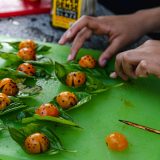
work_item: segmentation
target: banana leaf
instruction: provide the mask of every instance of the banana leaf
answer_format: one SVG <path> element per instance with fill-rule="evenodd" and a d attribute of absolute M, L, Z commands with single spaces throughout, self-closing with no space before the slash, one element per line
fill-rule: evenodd
<path fill-rule="evenodd" d="M 54 132 L 52 128 L 47 126 L 43 126 L 39 124 L 36 124 L 32 123 L 24 127 L 18 128 L 8 127 L 8 128 L 10 135 L 12 138 L 14 140 L 19 144 L 24 151 L 26 151 L 25 149 L 24 142 L 26 138 L 32 134 L 39 132 L 37 133 L 43 133 L 48 139 L 50 143 L 50 146 L 48 151 L 42 154 L 56 154 L 61 151 L 66 151 L 63 147 L 61 142 L 60 140 Z"/>

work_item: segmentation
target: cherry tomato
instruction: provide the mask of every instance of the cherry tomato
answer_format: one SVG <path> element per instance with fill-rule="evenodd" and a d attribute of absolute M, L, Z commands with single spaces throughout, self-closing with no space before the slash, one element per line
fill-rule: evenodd
<path fill-rule="evenodd" d="M 42 153 L 48 150 L 49 148 L 49 144 L 50 144 L 48 139 L 44 134 L 40 133 L 35 133 L 31 135 L 26 138 L 24 144 L 26 151 L 31 154 L 35 154 Z"/>
<path fill-rule="evenodd" d="M 36 56 L 35 51 L 31 48 L 22 48 L 22 50 L 21 48 L 17 54 L 21 59 L 26 60 L 36 60 Z"/>
<path fill-rule="evenodd" d="M 17 69 L 19 71 L 23 72 L 28 75 L 31 76 L 35 75 L 36 70 L 34 66 L 31 64 L 28 63 L 24 63 L 20 65 L 19 66 Z"/>
<path fill-rule="evenodd" d="M 96 64 L 96 60 L 90 55 L 86 55 L 82 57 L 81 58 L 79 61 L 79 65 L 84 68 L 91 68 L 89 69 L 95 68 Z"/>
<path fill-rule="evenodd" d="M 2 94 L 3 93 L 10 96 L 15 96 L 18 92 L 19 90 L 16 83 L 15 82 L 14 83 L 12 79 L 8 78 L 5 78 L 1 80 L 0 83 L 0 89 L 2 90 Z"/>
<path fill-rule="evenodd" d="M 35 112 L 37 114 L 41 116 L 49 116 L 58 117 L 59 116 L 59 112 L 57 108 L 57 106 L 56 108 L 53 104 L 47 103 L 48 104 L 44 104 L 39 107 Z"/>
<path fill-rule="evenodd" d="M 125 150 L 128 146 L 128 142 L 126 138 L 123 134 L 116 132 L 111 134 L 106 137 L 106 142 L 109 148 L 116 151 L 121 151 Z"/>
<path fill-rule="evenodd" d="M 26 48 L 30 48 L 34 50 L 35 50 L 37 46 L 35 42 L 32 40 L 28 39 L 28 40 L 21 41 L 19 45 L 19 49 Z"/>
<path fill-rule="evenodd" d="M 72 93 L 67 91 L 65 92 L 61 92 L 56 98 L 57 103 L 58 103 L 62 108 L 67 109 L 77 104 L 77 100 L 78 102 L 77 97 Z"/>
<path fill-rule="evenodd" d="M 72 72 L 67 75 L 66 80 L 66 84 L 71 87 L 78 87 L 82 86 L 85 82 L 86 81 L 86 77 L 85 73 L 78 71 L 76 72 Z"/>
<path fill-rule="evenodd" d="M 2 93 L 0 93 L 0 110 L 4 110 L 10 103 L 10 100 L 6 94 Z"/>

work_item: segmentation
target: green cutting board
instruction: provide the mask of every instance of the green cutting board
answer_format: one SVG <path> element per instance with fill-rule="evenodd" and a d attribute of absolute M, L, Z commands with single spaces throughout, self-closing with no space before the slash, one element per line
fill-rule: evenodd
<path fill-rule="evenodd" d="M 110 90 L 93 97 L 91 101 L 81 107 L 69 112 L 74 119 L 83 129 L 78 129 L 62 126 L 57 128 L 56 132 L 62 141 L 65 147 L 66 148 L 78 151 L 74 153 L 62 152 L 59 154 L 51 156 L 42 155 L 28 155 L 11 139 L 7 133 L 0 133 L 0 160 L 160 160 L 160 135 L 158 135 L 134 128 L 121 123 L 117 120 L 124 119 L 155 128 L 160 129 L 160 80 L 153 78 L 148 79 L 143 79 L 131 81 L 118 88 L 114 88 Z M 105 136 L 115 131 L 123 133 L 127 138 L 129 142 L 129 146 L 127 150 L 123 152 L 115 152 L 108 149 L 105 143 Z M 44 90 L 37 98 L 38 105 L 39 104 L 47 102 L 61 91 L 66 90 L 66 88 L 59 82 L 54 82 L 50 80 L 44 83 L 42 82 Z M 49 44 L 52 46 L 52 50 L 48 56 L 57 61 L 61 62 L 65 62 L 68 54 L 70 50 L 68 46 L 61 46 L 54 44 Z M 94 54 L 97 58 L 101 52 L 83 49 L 79 51 L 79 56 L 86 54 Z M 31 104 L 36 103 L 31 101 Z"/>

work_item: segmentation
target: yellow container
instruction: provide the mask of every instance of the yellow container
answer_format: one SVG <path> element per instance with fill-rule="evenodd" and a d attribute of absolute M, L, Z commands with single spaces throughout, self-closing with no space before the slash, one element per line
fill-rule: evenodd
<path fill-rule="evenodd" d="M 52 15 L 52 24 L 53 26 L 67 29 L 69 28 L 71 24 L 72 24 L 83 15 L 93 15 L 95 12 L 95 0 L 53 0 Z"/>

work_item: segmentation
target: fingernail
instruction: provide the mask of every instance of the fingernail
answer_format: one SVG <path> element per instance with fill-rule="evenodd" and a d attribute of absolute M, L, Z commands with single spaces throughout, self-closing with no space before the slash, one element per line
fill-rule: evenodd
<path fill-rule="evenodd" d="M 75 58 L 78 51 L 71 49 L 71 52 L 69 56 L 68 57 L 68 61 L 70 61 L 74 59 Z"/>
<path fill-rule="evenodd" d="M 67 59 L 69 61 L 73 60 L 73 58 L 71 54 L 70 54 Z"/>
<path fill-rule="evenodd" d="M 140 78 L 145 78 L 147 76 L 143 75 L 139 75 Z"/>
<path fill-rule="evenodd" d="M 100 63 L 101 66 L 104 67 L 106 65 L 107 61 L 106 59 L 103 59 Z"/>
<path fill-rule="evenodd" d="M 113 72 L 110 74 L 110 78 L 116 79 L 118 76 L 116 73 L 117 72 Z"/>
<path fill-rule="evenodd" d="M 61 38 L 58 42 L 59 44 L 63 44 L 64 42 L 63 38 L 62 40 Z"/>
<path fill-rule="evenodd" d="M 66 34 L 66 38 L 70 38 L 72 35 L 71 31 L 69 29 Z"/>
<path fill-rule="evenodd" d="M 70 21 L 69 25 L 71 28 L 74 23 L 72 22 L 71 22 Z"/>

